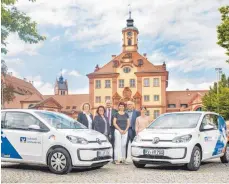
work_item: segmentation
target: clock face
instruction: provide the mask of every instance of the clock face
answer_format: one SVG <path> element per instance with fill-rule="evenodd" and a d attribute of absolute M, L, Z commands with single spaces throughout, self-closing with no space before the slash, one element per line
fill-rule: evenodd
<path fill-rule="evenodd" d="M 132 32 L 128 32 L 127 34 L 128 36 L 132 36 Z"/>

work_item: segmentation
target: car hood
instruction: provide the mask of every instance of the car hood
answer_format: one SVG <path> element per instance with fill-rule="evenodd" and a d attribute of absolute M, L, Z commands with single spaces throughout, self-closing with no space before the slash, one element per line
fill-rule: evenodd
<path fill-rule="evenodd" d="M 63 133 L 67 136 L 68 135 L 75 136 L 79 137 L 84 138 L 89 141 L 96 141 L 97 138 L 101 140 L 107 140 L 105 136 L 99 132 L 95 131 L 96 130 L 84 129 L 58 129 L 59 132 Z"/>
<path fill-rule="evenodd" d="M 159 137 L 160 140 L 171 140 L 176 137 L 179 136 L 190 134 L 191 134 L 196 130 L 192 129 L 147 129 L 143 130 L 143 131 L 139 133 L 140 138 L 144 140 L 151 140 L 156 137 Z"/>

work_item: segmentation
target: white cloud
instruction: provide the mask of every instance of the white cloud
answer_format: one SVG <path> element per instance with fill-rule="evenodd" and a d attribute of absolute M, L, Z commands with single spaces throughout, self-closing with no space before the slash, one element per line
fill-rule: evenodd
<path fill-rule="evenodd" d="M 50 39 L 52 40 L 49 41 L 53 42 L 58 41 L 60 40 L 60 36 L 56 36 Z"/>
<path fill-rule="evenodd" d="M 17 34 L 10 34 L 6 41 L 8 43 L 7 46 L 8 54 L 7 52 L 7 57 L 10 57 L 15 56 L 19 54 L 29 55 L 31 56 L 38 55 L 38 50 L 43 46 L 43 42 L 40 42 L 36 44 L 32 44 L 26 43 L 19 38 Z"/>
<path fill-rule="evenodd" d="M 8 68 L 8 73 L 12 73 L 12 76 L 14 76 L 18 78 L 22 79 L 22 76 L 16 71 L 12 68 Z"/>
<path fill-rule="evenodd" d="M 68 75 L 78 77 L 82 75 L 78 72 L 79 71 L 74 70 L 73 70 L 69 72 Z"/>
<path fill-rule="evenodd" d="M 71 90 L 70 89 L 69 94 L 89 94 L 89 87 L 85 87 L 83 88 L 82 88 Z"/>
<path fill-rule="evenodd" d="M 58 75 L 62 75 L 60 74 L 65 75 L 77 77 L 82 76 L 79 71 L 75 70 L 62 69 L 58 74 Z"/>
<path fill-rule="evenodd" d="M 20 65 L 24 64 L 24 61 L 22 59 L 18 58 L 10 58 L 6 57 L 8 58 L 3 58 L 5 61 L 7 66 L 11 65 L 9 66 L 14 65 L 15 66 L 16 65 Z"/>
<path fill-rule="evenodd" d="M 202 80 L 198 81 L 194 81 L 190 79 L 186 78 L 187 79 L 183 78 L 172 78 L 170 79 L 169 80 L 169 84 L 167 90 L 168 91 L 176 91 L 189 89 L 190 90 L 209 90 L 209 87 L 212 86 L 214 81 L 212 82 L 203 82 Z"/>

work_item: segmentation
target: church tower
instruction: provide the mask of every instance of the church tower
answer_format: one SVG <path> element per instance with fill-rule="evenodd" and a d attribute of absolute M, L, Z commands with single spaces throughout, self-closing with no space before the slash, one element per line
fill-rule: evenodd
<path fill-rule="evenodd" d="M 138 36 L 139 32 L 137 28 L 134 25 L 134 21 L 131 17 L 131 12 L 129 9 L 129 18 L 126 20 L 127 22 L 125 29 L 124 27 L 122 31 L 123 37 L 123 52 L 127 52 L 136 51 L 138 50 Z"/>
<path fill-rule="evenodd" d="M 66 79 L 64 82 L 64 79 L 61 73 L 61 77 L 60 75 L 59 79 L 60 80 L 56 79 L 55 87 L 54 91 L 55 95 L 68 95 L 68 84 Z"/>

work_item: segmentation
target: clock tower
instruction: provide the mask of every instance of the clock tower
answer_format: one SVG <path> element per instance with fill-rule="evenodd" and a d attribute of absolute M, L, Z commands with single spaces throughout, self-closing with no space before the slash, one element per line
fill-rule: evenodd
<path fill-rule="evenodd" d="M 127 20 L 127 26 L 122 30 L 123 38 L 123 52 L 127 52 L 136 51 L 138 50 L 138 36 L 139 32 L 137 28 L 134 25 L 134 21 L 131 17 L 131 11 L 129 11 L 129 18 Z"/>

